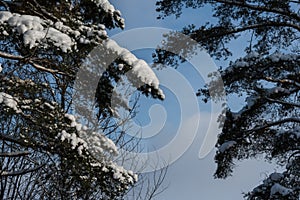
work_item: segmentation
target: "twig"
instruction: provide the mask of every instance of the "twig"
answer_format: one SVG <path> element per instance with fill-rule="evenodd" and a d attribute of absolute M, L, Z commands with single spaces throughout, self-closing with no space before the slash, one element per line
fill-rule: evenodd
<path fill-rule="evenodd" d="M 15 176 L 23 175 L 28 173 L 36 171 L 43 167 L 46 164 L 42 164 L 44 165 L 41 165 L 31 169 L 27 169 L 16 171 L 3 171 L 0 173 L 0 177 Z"/>
<path fill-rule="evenodd" d="M 8 152 L 0 153 L 0 157 L 19 157 L 28 155 L 31 153 L 28 151 L 21 151 L 17 152 Z"/>

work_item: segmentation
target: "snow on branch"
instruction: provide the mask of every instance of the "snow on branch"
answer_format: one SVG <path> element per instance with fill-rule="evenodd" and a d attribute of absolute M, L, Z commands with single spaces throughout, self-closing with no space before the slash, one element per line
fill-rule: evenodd
<path fill-rule="evenodd" d="M 32 138 L 27 138 L 27 135 L 22 135 L 20 139 L 14 138 L 10 138 L 4 135 L 0 135 L 0 139 L 8 140 L 19 144 L 26 144 L 29 148 L 31 145 L 38 146 L 41 148 L 51 149 L 55 152 L 55 148 L 61 148 L 64 142 L 68 142 L 70 149 L 66 150 L 72 152 L 82 158 L 87 158 L 87 162 L 82 164 L 99 169 L 105 173 L 112 173 L 114 179 L 120 182 L 128 185 L 133 184 L 137 181 L 137 175 L 131 171 L 125 169 L 114 162 L 113 158 L 118 155 L 118 151 L 117 147 L 113 141 L 100 132 L 91 131 L 80 123 L 76 122 L 76 116 L 69 114 L 64 114 L 58 106 L 55 102 L 44 102 L 38 99 L 32 100 L 18 100 L 8 94 L 1 92 L 0 95 L 0 104 L 3 104 L 14 112 L 18 114 L 38 126 L 43 126 L 43 130 L 48 130 L 49 134 L 46 138 L 50 141 L 61 141 L 61 143 L 53 144 L 55 146 L 48 146 L 44 144 L 40 144 Z M 7 171 L 0 173 L 0 176 L 7 176 L 22 175 L 37 169 L 28 169 L 30 170 L 16 171 Z M 46 120 L 45 123 L 38 121 L 32 115 L 24 114 L 25 110 L 28 112 L 32 112 L 36 111 L 43 114 L 43 118 Z M 30 152 L 13 152 L 11 153 L 4 153 L 0 154 L 0 157 L 15 157 L 27 155 Z M 65 123 L 63 123 L 59 126 L 55 123 L 52 124 L 50 118 L 54 118 L 59 119 L 61 114 L 64 115 Z M 53 133 L 57 133 L 56 137 L 52 138 Z M 56 113 L 59 111 L 60 114 Z M 24 110 L 23 112 L 20 108 Z"/>
<path fill-rule="evenodd" d="M 107 49 L 112 51 L 116 53 L 126 64 L 132 67 L 132 69 L 126 74 L 128 79 L 134 86 L 138 88 L 146 84 L 152 87 L 157 90 L 158 90 L 158 94 L 163 100 L 165 97 L 163 93 L 163 92 L 159 87 L 159 81 L 157 77 L 153 71 L 147 63 L 143 60 L 136 58 L 131 52 L 126 49 L 121 47 L 114 41 L 110 39 L 106 39 L 103 43 L 103 44 Z"/>
<path fill-rule="evenodd" d="M 300 83 L 290 79 L 285 79 L 287 78 L 283 79 L 275 79 L 271 77 L 266 77 L 265 80 L 271 82 L 278 83 L 287 84 L 285 83 L 292 84 L 297 87 L 300 87 Z"/>
<path fill-rule="evenodd" d="M 6 93 L 2 92 L 0 92 L 0 104 L 4 104 L 5 106 L 14 110 L 15 111 L 17 112 L 15 113 L 20 113 L 21 111 L 18 106 L 17 100 L 12 96 Z"/>
<path fill-rule="evenodd" d="M 291 196 L 296 188 L 295 187 L 291 188 L 289 188 L 283 185 L 283 181 L 286 177 L 285 178 L 286 174 L 285 172 L 281 173 L 275 172 L 269 175 L 267 179 L 264 180 L 262 184 L 253 189 L 253 191 L 249 193 L 249 195 L 250 199 L 254 198 L 258 196 L 261 196 L 262 192 L 263 194 L 267 188 L 269 189 L 269 193 L 266 195 L 268 195 L 270 199 L 278 199 L 279 195 L 281 197 L 285 197 L 286 199 L 290 199 L 290 194 Z"/>
<path fill-rule="evenodd" d="M 18 34 L 23 35 L 23 40 L 24 44 L 29 46 L 29 48 L 36 47 L 42 43 L 45 47 L 49 46 L 45 43 L 45 39 L 52 43 L 55 46 L 59 48 L 64 52 L 67 52 L 68 50 L 72 50 L 72 48 L 75 44 L 74 40 L 71 39 L 67 34 L 63 33 L 56 29 L 51 27 L 46 27 L 52 24 L 48 19 L 47 21 L 40 18 L 40 17 L 28 15 L 21 15 L 16 13 L 12 13 L 8 11 L 0 11 L 0 23 L 2 26 L 7 24 L 14 29 Z"/>
<path fill-rule="evenodd" d="M 107 13 L 108 13 L 112 16 L 113 16 L 116 21 L 117 21 L 119 26 L 123 29 L 125 28 L 125 25 L 124 20 L 121 16 L 121 12 L 120 11 L 115 9 L 113 5 L 107 0 L 89 0 L 96 4 L 99 8 L 103 10 Z"/>
<path fill-rule="evenodd" d="M 283 196 L 287 196 L 288 194 L 293 193 L 293 190 L 283 186 L 281 184 L 277 183 L 275 183 L 271 188 L 270 198 L 271 198 L 277 194 L 281 194 Z"/>
<path fill-rule="evenodd" d="M 23 40 L 24 44 L 29 46 L 30 49 L 41 45 L 41 46 L 48 49 L 50 43 L 56 47 L 60 48 L 64 53 L 76 49 L 77 43 L 82 43 L 86 44 L 93 43 L 100 44 L 99 39 L 88 39 L 83 33 L 84 31 L 87 35 L 96 37 L 104 36 L 106 37 L 105 27 L 100 26 L 101 31 L 96 31 L 94 28 L 83 25 L 79 27 L 79 30 L 73 31 L 70 27 L 66 26 L 61 22 L 56 22 L 54 25 L 52 21 L 40 19 L 40 17 L 28 15 L 22 15 L 5 11 L 0 11 L 0 26 L 8 25 L 14 29 L 18 34 L 23 35 Z M 163 92 L 159 88 L 159 81 L 155 74 L 145 61 L 137 58 L 128 50 L 119 46 L 116 42 L 110 39 L 105 39 L 103 44 L 107 49 L 117 53 L 123 61 L 133 68 L 126 74 L 133 85 L 138 88 L 145 84 L 150 86 L 157 90 L 159 97 L 164 98 Z M 0 57 L 19 60 L 25 59 L 24 57 L 17 55 L 13 55 L 2 52 L 0 52 Z M 52 73 L 58 73 L 60 71 L 48 69 L 31 61 L 29 63 L 39 70 L 46 71 Z M 108 1 L 96 1 L 100 5 L 104 4 L 106 5 Z M 106 6 L 107 9 L 113 9 L 109 6 Z"/>
<path fill-rule="evenodd" d="M 104 11 L 113 13 L 115 10 L 114 6 L 111 4 L 110 3 L 108 0 L 90 0 L 93 2 L 99 7 L 101 7 Z"/>
<path fill-rule="evenodd" d="M 237 144 L 236 143 L 235 141 L 228 141 L 224 142 L 219 148 L 218 146 L 218 151 L 221 153 L 223 153 L 227 150 Z"/>
<path fill-rule="evenodd" d="M 72 132 L 63 130 L 57 135 L 57 139 L 59 139 L 63 142 L 66 141 L 71 144 L 71 148 L 74 150 L 76 149 L 79 156 L 85 156 L 83 152 L 87 153 L 89 155 L 94 158 L 91 163 L 88 163 L 93 167 L 99 167 L 105 172 L 109 171 L 113 172 L 113 178 L 123 183 L 134 184 L 137 180 L 137 175 L 132 172 L 127 170 L 120 166 L 112 160 L 112 156 L 118 155 L 118 151 L 116 146 L 113 141 L 108 138 L 103 134 L 98 132 L 93 132 L 89 131 L 87 127 L 82 125 L 81 123 L 76 122 L 75 116 L 70 114 L 65 114 L 65 118 L 67 118 L 70 122 L 70 127 L 76 128 L 76 132 Z"/>
<path fill-rule="evenodd" d="M 238 59 L 234 62 L 230 64 L 230 66 L 223 72 L 227 73 L 231 73 L 235 71 L 233 70 L 240 68 L 244 68 L 246 69 L 251 67 L 254 68 L 255 66 L 259 67 L 257 66 L 261 66 L 257 64 L 261 62 L 263 63 L 267 63 L 271 61 L 272 63 L 276 63 L 282 61 L 289 61 L 291 62 L 299 60 L 299 55 L 295 54 L 286 54 L 278 52 L 276 52 L 272 54 L 267 56 L 263 56 L 254 51 L 253 51 L 249 53 L 244 57 Z"/>
<path fill-rule="evenodd" d="M 8 11 L 0 11 L 0 24 L 4 29 L 3 34 L 8 35 L 6 30 L 7 26 L 12 28 L 13 31 L 23 36 L 23 42 L 31 49 L 35 47 L 40 46 L 44 48 L 48 48 L 52 45 L 60 49 L 64 52 L 72 51 L 77 49 L 77 44 L 80 43 L 88 44 L 92 43 L 99 44 L 102 37 L 105 38 L 108 36 L 105 30 L 105 26 L 101 24 L 97 25 L 85 25 L 82 23 L 79 24 L 78 30 L 74 30 L 68 26 L 64 25 L 63 22 L 59 21 L 55 23 L 50 20 L 44 20 L 37 16 L 25 15 L 21 15 L 17 13 L 12 13 Z"/>
<path fill-rule="evenodd" d="M 112 140 L 109 139 L 102 134 L 101 133 L 91 132 L 87 131 L 87 127 L 83 126 L 79 123 L 76 122 L 75 116 L 69 114 L 65 114 L 65 117 L 69 119 L 71 121 L 70 126 L 76 128 L 78 135 L 78 137 L 74 132 L 72 133 L 68 133 L 68 132 L 64 130 L 60 133 L 58 134 L 58 138 L 59 138 L 63 141 L 67 140 L 71 143 L 72 147 L 74 150 L 77 146 L 79 155 L 82 155 L 82 150 L 85 149 L 96 158 L 102 159 L 101 156 L 104 152 L 108 152 L 112 155 L 117 155 L 118 152 L 116 147 Z"/>
<path fill-rule="evenodd" d="M 278 103 L 285 105 L 288 105 L 298 107 L 299 105 L 300 104 L 286 102 L 279 100 L 271 98 L 274 95 L 278 95 L 280 94 L 281 96 L 288 95 L 294 92 L 294 90 L 290 90 L 280 87 L 274 87 L 272 88 L 260 88 L 261 91 L 263 91 L 263 95 L 256 94 L 252 94 L 252 95 L 247 97 L 246 99 L 246 103 L 247 103 L 240 111 L 236 112 L 232 112 L 232 117 L 233 115 L 234 119 L 238 119 L 240 117 L 245 113 L 251 110 L 259 104 L 261 104 L 267 101 Z"/>

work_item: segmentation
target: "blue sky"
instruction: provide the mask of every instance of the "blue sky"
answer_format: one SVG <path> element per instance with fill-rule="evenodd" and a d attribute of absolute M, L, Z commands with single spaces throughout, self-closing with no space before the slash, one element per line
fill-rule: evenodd
<path fill-rule="evenodd" d="M 213 174 L 216 168 L 213 158 L 215 152 L 213 151 L 203 159 L 199 159 L 199 150 L 204 138 L 205 133 L 208 129 L 209 119 L 212 115 L 209 103 L 204 105 L 198 97 L 198 108 L 183 118 L 178 118 L 181 114 L 178 108 L 179 103 L 174 93 L 167 87 L 162 86 L 166 94 L 166 100 L 162 102 L 148 98 L 141 97 L 140 112 L 135 120 L 136 123 L 146 127 L 149 131 L 154 130 L 163 125 L 163 128 L 156 134 L 152 137 L 147 139 L 146 143 L 155 148 L 161 148 L 175 137 L 175 133 L 179 122 L 183 123 L 188 138 L 189 132 L 193 132 L 193 123 L 199 121 L 199 128 L 193 142 L 180 158 L 169 166 L 168 173 L 165 183 L 170 185 L 166 191 L 156 198 L 160 200 L 180 200 L 184 199 L 193 200 L 205 199 L 216 200 L 220 199 L 229 200 L 235 200 L 242 199 L 242 192 L 248 192 L 267 176 L 265 175 L 274 171 L 274 165 L 254 160 L 237 163 L 233 176 L 225 180 L 217 180 L 213 178 Z M 153 27 L 159 27 L 179 30 L 184 26 L 190 23 L 199 24 L 205 20 L 209 19 L 209 10 L 185 10 L 181 18 L 170 17 L 163 20 L 157 20 L 158 13 L 155 12 L 155 1 L 135 0 L 128 0 L 124 1 L 112 0 L 111 3 L 122 12 L 122 15 L 125 19 L 126 27 L 124 31 L 130 30 L 134 28 Z M 204 84 L 200 76 L 194 76 L 193 68 L 188 64 L 179 67 L 178 72 L 189 81 L 192 87 L 192 91 L 195 91 Z M 144 59 L 151 65 L 151 50 L 147 49 L 134 51 L 135 55 Z M 241 41 L 237 41 L 231 44 L 236 56 L 239 56 Z M 231 99 L 229 105 L 235 105 L 237 109 L 243 105 L 242 100 Z M 120 30 L 113 30 L 109 32 L 110 37 L 120 32 Z M 160 77 L 160 72 L 157 70 L 157 76 Z M 164 82 L 169 80 L 161 80 L 163 86 Z M 207 64 L 205 59 L 203 66 Z M 168 82 L 166 86 L 170 86 L 170 82 Z M 162 125 L 160 121 L 165 121 Z M 240 39 L 245 41 L 245 38 Z M 181 87 L 180 85 L 175 87 Z"/>

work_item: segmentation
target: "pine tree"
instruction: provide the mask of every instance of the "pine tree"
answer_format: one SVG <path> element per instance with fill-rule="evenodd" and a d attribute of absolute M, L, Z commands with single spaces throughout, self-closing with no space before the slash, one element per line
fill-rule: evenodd
<path fill-rule="evenodd" d="M 245 96 L 245 106 L 236 113 L 229 107 L 224 110 L 225 115 L 220 117 L 225 119 L 223 129 L 216 144 L 217 150 L 215 159 L 218 166 L 215 174 L 215 178 L 225 178 L 232 174 L 236 161 L 264 156 L 266 160 L 275 160 L 279 166 L 284 168 L 283 173 L 274 172 L 258 186 L 244 196 L 248 199 L 300 199 L 300 105 L 299 93 L 300 85 L 299 73 L 300 69 L 299 39 L 300 28 L 299 1 L 289 0 L 245 0 L 241 1 L 235 0 L 225 1 L 221 0 L 201 1 L 187 0 L 183 1 L 159 0 L 157 4 L 157 11 L 161 13 L 158 18 L 163 18 L 173 14 L 177 17 L 181 16 L 183 7 L 198 9 L 212 9 L 212 15 L 216 20 L 215 24 L 208 22 L 204 25 L 199 27 L 192 24 L 183 28 L 182 32 L 188 35 L 200 44 L 216 59 L 230 59 L 227 66 L 223 66 L 220 70 L 225 88 L 227 94 L 236 94 L 240 96 Z M 231 55 L 230 42 L 240 37 L 247 38 L 242 44 L 241 53 L 244 49 L 244 56 L 236 60 L 232 60 Z M 209 91 L 213 94 L 219 94 L 214 90 L 220 80 L 213 80 L 205 88 L 200 88 L 197 94 L 206 101 L 210 99 L 216 100 L 218 95 L 210 96 Z M 178 58 L 170 53 L 158 50 L 154 60 L 175 66 L 179 65 Z M 170 48 L 178 38 L 171 34 L 167 37 Z M 187 54 L 193 55 L 193 48 L 183 50 Z"/>
<path fill-rule="evenodd" d="M 118 154 L 117 146 L 125 144 L 120 143 L 120 138 L 124 136 L 119 128 L 120 124 L 112 123 L 111 118 L 116 111 L 114 106 L 123 106 L 117 103 L 112 104 L 113 88 L 122 77 L 126 77 L 129 82 L 147 95 L 151 95 L 155 98 L 163 98 L 163 94 L 159 87 L 159 82 L 152 70 L 143 60 L 139 60 L 127 50 L 121 47 L 107 36 L 106 29 L 119 28 L 124 28 L 124 20 L 118 10 L 106 0 L 52 0 L 48 1 L 40 0 L 12 1 L 0 1 L 0 80 L 0 143 L 1 147 L 0 160 L 0 199 L 120 199 L 137 181 L 137 175 L 117 164 L 114 157 Z M 85 96 L 84 91 L 79 92 L 81 96 L 74 99 L 74 92 L 87 87 L 89 83 L 88 79 L 75 85 L 79 72 L 84 72 L 87 79 L 95 75 L 91 68 L 102 72 L 94 96 Z M 99 55 L 91 56 L 91 51 L 96 48 Z M 84 118 L 96 112 L 98 117 Z M 96 108 L 87 108 L 96 101 Z M 86 111 L 80 114 L 80 105 Z M 77 107 L 74 114 L 74 106 L 75 102 Z M 84 98 L 82 102 L 77 100 Z"/>

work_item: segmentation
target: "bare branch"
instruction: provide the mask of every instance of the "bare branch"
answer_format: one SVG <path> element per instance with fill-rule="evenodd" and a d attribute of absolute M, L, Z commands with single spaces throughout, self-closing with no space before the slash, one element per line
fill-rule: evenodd
<path fill-rule="evenodd" d="M 300 108 L 300 104 L 289 102 L 287 102 L 283 101 L 270 98 L 266 97 L 267 100 L 273 102 L 278 103 L 284 105 L 298 107 Z"/>
<path fill-rule="evenodd" d="M 44 165 L 41 165 L 31 169 L 27 169 L 16 171 L 9 172 L 7 171 L 3 171 L 0 173 L 0 177 L 15 176 L 23 175 L 28 173 L 36 171 L 43 167 L 46 164 L 42 164 Z"/>
<path fill-rule="evenodd" d="M 288 22 L 281 22 L 269 21 L 265 21 L 259 24 L 255 24 L 242 27 L 233 29 L 229 29 L 224 32 L 217 32 L 217 34 L 211 35 L 211 34 L 206 37 L 203 37 L 203 35 L 201 33 L 202 30 L 195 31 L 193 34 L 197 37 L 197 36 L 201 38 L 201 40 L 206 40 L 207 38 L 218 37 L 222 37 L 228 35 L 239 33 L 246 31 L 260 28 L 273 27 L 288 27 L 298 30 L 296 31 L 300 31 L 300 27 L 299 25 Z"/>
<path fill-rule="evenodd" d="M 216 2 L 222 3 L 235 6 L 251 9 L 252 10 L 261 11 L 278 14 L 285 16 L 290 17 L 298 21 L 300 21 L 300 16 L 295 13 L 289 12 L 287 12 L 283 10 L 278 8 L 274 9 L 275 8 L 269 8 L 265 6 L 252 5 L 247 3 L 244 2 L 246 1 L 238 1 L 234 0 L 230 1 L 226 0 L 216 0 Z M 297 3 L 299 3 L 298 1 Z"/>
<path fill-rule="evenodd" d="M 4 140 L 15 143 L 22 145 L 24 145 L 24 143 L 23 142 L 12 137 L 1 134 L 0 135 L 0 140 Z"/>
<path fill-rule="evenodd" d="M 67 76 L 69 76 L 69 75 L 65 73 L 58 70 L 49 69 L 42 66 L 32 61 L 32 59 L 29 59 L 29 65 L 30 64 L 35 68 L 42 71 L 48 72 L 54 74 L 59 74 Z M 17 60 L 24 60 L 24 61 L 28 60 L 28 58 L 26 57 L 21 56 L 17 55 L 10 54 L 3 52 L 0 51 L 0 57 L 8 59 Z"/>
<path fill-rule="evenodd" d="M 37 69 L 43 71 L 48 72 L 54 74 L 59 74 L 68 76 L 68 75 L 64 73 L 57 70 L 49 69 L 35 63 L 31 61 L 29 61 L 30 64 Z"/>
<path fill-rule="evenodd" d="M 10 54 L 0 51 L 0 57 L 10 59 L 17 60 L 21 60 L 25 58 L 22 56 Z"/>
<path fill-rule="evenodd" d="M 45 18 L 47 18 L 55 22 L 60 21 L 59 19 L 52 14 L 50 13 L 35 0 L 33 0 L 33 1 L 36 6 L 38 10 L 39 11 L 34 11 L 36 15 L 37 14 L 39 15 L 43 14 L 41 15 Z M 36 7 L 33 4 L 29 3 L 34 9 Z M 41 14 L 40 13 L 38 12 L 41 12 Z"/>
<path fill-rule="evenodd" d="M 298 87 L 300 87 L 300 83 L 297 82 L 293 80 L 289 79 L 282 79 L 280 80 L 274 79 L 270 77 L 267 77 L 264 79 L 270 82 L 283 83 L 290 83 Z"/>
<path fill-rule="evenodd" d="M 28 151 L 22 151 L 18 152 L 4 152 L 0 153 L 0 157 L 19 157 L 28 155 L 31 153 Z"/>
<path fill-rule="evenodd" d="M 273 126 L 274 126 L 290 122 L 299 123 L 300 123 L 300 119 L 295 117 L 290 117 L 292 118 L 287 118 L 273 122 L 266 123 L 264 126 L 262 126 L 246 131 L 249 132 L 257 131 L 272 127 Z"/>

